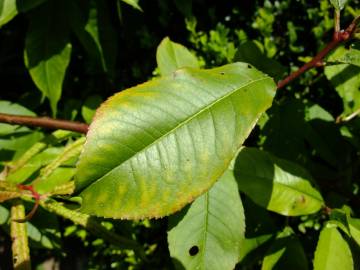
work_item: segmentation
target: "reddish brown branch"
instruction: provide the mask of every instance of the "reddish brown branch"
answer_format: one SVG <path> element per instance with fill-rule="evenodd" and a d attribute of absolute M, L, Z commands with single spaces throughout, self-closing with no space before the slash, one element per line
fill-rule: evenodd
<path fill-rule="evenodd" d="M 88 130 L 88 125 L 84 123 L 55 119 L 50 118 L 46 117 L 38 117 L 24 116 L 5 114 L 0 113 L 0 122 L 3 123 L 14 124 L 28 126 L 40 127 L 52 129 L 60 129 L 72 131 L 86 134 Z"/>
<path fill-rule="evenodd" d="M 289 75 L 284 79 L 278 82 L 277 87 L 279 90 L 285 86 L 295 79 L 308 70 L 321 65 L 323 58 L 329 53 L 333 50 L 343 42 L 349 40 L 355 31 L 358 24 L 360 20 L 360 16 L 357 16 L 352 22 L 344 31 L 339 31 L 335 30 L 332 41 L 323 49 L 309 62 L 305 64 L 297 70 Z"/>

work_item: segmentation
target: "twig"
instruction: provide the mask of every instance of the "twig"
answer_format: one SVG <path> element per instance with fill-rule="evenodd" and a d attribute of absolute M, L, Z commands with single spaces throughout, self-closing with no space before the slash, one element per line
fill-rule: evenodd
<path fill-rule="evenodd" d="M 360 20 L 360 16 L 357 16 L 352 22 L 344 31 L 336 31 L 339 26 L 339 22 L 336 22 L 336 25 L 332 41 L 323 49 L 309 62 L 305 64 L 296 71 L 292 73 L 284 79 L 278 82 L 277 87 L 279 90 L 301 75 L 308 70 L 321 65 L 323 58 L 343 42 L 349 40 L 355 31 L 358 24 Z M 335 14 L 335 21 L 337 17 Z"/>
<path fill-rule="evenodd" d="M 336 119 L 336 123 L 339 124 L 350 121 L 351 120 L 360 114 L 360 108 L 358 109 L 349 115 L 345 117 L 341 117 L 341 116 Z"/>
<path fill-rule="evenodd" d="M 54 119 L 47 117 L 39 117 L 25 116 L 6 114 L 0 113 L 0 122 L 3 123 L 28 126 L 40 127 L 52 129 L 60 129 L 72 131 L 86 134 L 88 130 L 88 125 L 84 123 L 77 122 L 64 120 Z"/>

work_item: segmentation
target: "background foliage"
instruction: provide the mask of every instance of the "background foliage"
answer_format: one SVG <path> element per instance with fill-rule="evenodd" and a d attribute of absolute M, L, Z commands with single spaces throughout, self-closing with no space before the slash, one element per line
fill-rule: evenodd
<path fill-rule="evenodd" d="M 220 262 L 230 270 L 236 262 L 236 269 L 358 269 L 360 245 L 359 181 L 360 119 L 351 115 L 360 109 L 360 87 L 359 42 L 352 42 L 340 47 L 326 59 L 324 67 L 311 70 L 277 93 L 272 106 L 260 119 L 245 143 L 245 147 L 213 188 L 177 214 L 158 220 L 128 221 L 97 218 L 108 230 L 137 241 L 144 249 L 145 255 L 111 244 L 81 227 L 42 209 L 27 223 L 33 266 L 41 270 L 47 263 L 66 269 L 168 269 L 179 268 L 222 269 L 212 260 L 224 251 Z M 228 1 L 220 5 L 217 1 L 193 0 L 154 1 L 116 0 L 61 0 L 0 0 L 0 112 L 24 115 L 47 115 L 90 123 L 97 107 L 116 92 L 154 78 L 169 74 L 184 64 L 195 67 L 210 68 L 238 61 L 246 62 L 272 77 L 277 81 L 307 61 L 333 37 L 333 3 L 340 8 L 346 1 L 309 1 L 301 0 L 273 1 Z M 84 139 L 80 136 L 70 132 L 44 130 L 0 124 L 0 151 L 1 169 L 10 164 L 18 166 L 29 148 L 36 152 L 6 179 L 14 183 L 32 183 L 40 193 L 59 195 L 71 193 L 75 167 Z M 8 269 L 11 262 L 9 227 L 9 202 L 0 204 L 0 244 L 1 268 Z M 360 13 L 358 0 L 351 0 L 342 11 L 342 27 Z M 229 233 L 213 219 L 205 230 L 204 218 L 213 214 L 230 226 Z M 203 246 L 205 234 L 220 235 L 221 240 L 213 239 Z M 224 201 L 220 209 L 211 207 L 215 201 Z M 184 242 L 193 248 L 184 253 Z M 25 203 L 29 212 L 33 204 Z M 237 185 L 241 193 L 234 192 Z"/>

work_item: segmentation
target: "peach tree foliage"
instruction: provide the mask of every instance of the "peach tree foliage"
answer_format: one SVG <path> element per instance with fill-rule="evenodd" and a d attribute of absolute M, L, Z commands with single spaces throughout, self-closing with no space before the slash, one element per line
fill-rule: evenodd
<path fill-rule="evenodd" d="M 261 263 L 261 269 L 309 269 L 310 265 L 315 269 L 357 269 L 360 240 L 360 221 L 347 203 L 331 208 L 318 180 L 326 173 L 331 176 L 341 166 L 338 161 L 344 153 L 328 145 L 335 141 L 346 152 L 350 147 L 359 148 L 358 126 L 344 125 L 340 128 L 337 122 L 351 120 L 360 109 L 359 101 L 360 73 L 359 67 L 360 47 L 356 42 L 337 48 L 326 60 L 324 75 L 343 101 L 344 112 L 337 120 L 318 104 L 305 104 L 294 98 L 274 100 L 277 90 L 276 80 L 282 77 L 285 68 L 265 54 L 262 45 L 254 41 L 247 41 L 240 46 L 233 63 L 209 69 L 202 68 L 202 63 L 189 49 L 165 37 L 157 48 L 157 77 L 113 95 L 104 102 L 97 96 L 87 100 L 81 114 L 90 125 L 86 137 L 68 131 L 58 130 L 50 134 L 19 126 L 0 124 L 0 148 L 15 152 L 11 160 L 5 160 L 0 177 L 0 223 L 4 230 L 19 234 L 42 248 L 55 250 L 60 247 L 59 227 L 54 214 L 66 218 L 119 248 L 123 252 L 134 251 L 135 257 L 146 260 L 147 252 L 131 235 L 114 234 L 112 220 L 144 220 L 167 217 L 167 231 L 168 251 L 176 269 L 234 269 L 238 264 L 251 267 L 254 254 Z M 0 28 L 20 13 L 29 12 L 31 20 L 25 39 L 24 60 L 30 75 L 36 86 L 49 101 L 52 112 L 56 115 L 66 73 L 71 57 L 72 46 L 70 33 L 74 34 L 104 72 L 113 73 L 112 45 L 104 42 L 99 26 L 105 24 L 110 35 L 114 30 L 105 14 L 108 7 L 101 1 L 20 1 L 0 0 Z M 32 111 L 18 104 L 0 99 L 0 113 L 35 116 Z M 305 253 L 300 232 L 310 229 L 318 232 L 312 255 Z M 256 126 L 265 131 L 267 136 L 261 137 L 263 147 L 245 147 L 244 143 Z M 280 230 L 271 220 L 271 215 L 300 220 L 297 232 L 287 223 Z M 28 209 L 35 194 L 39 195 L 39 208 L 31 220 L 25 220 L 24 202 Z M 13 256 L 28 263 L 28 251 L 13 245 Z M 343 9 L 347 1 L 331 1 L 337 13 Z M 137 0 L 123 0 L 127 4 L 141 11 Z M 68 18 L 62 18 L 60 10 L 70 10 Z M 314 149 L 311 155 L 303 150 L 310 146 Z M 45 230 L 41 225 L 45 219 L 50 220 Z M 49 19 L 45 26 L 43 21 L 44 13 Z M 348 170 L 340 176 L 350 178 Z M 323 168 L 331 167 L 330 173 Z"/>

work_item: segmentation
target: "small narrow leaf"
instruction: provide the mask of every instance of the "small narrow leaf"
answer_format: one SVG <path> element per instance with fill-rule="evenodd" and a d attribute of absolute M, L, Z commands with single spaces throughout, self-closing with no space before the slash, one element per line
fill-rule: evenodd
<path fill-rule="evenodd" d="M 231 172 L 226 172 L 214 186 L 207 192 L 195 200 L 178 223 L 168 233 L 169 248 L 171 257 L 182 264 L 185 269 L 205 269 L 210 270 L 214 269 L 230 270 L 234 269 L 235 265 L 238 261 L 245 229 L 243 208 L 235 180 Z"/>
<path fill-rule="evenodd" d="M 354 269 L 353 260 L 350 248 L 346 241 L 345 241 L 336 227 L 332 226 L 330 227 L 326 227 L 321 231 L 319 239 L 315 253 L 314 264 L 314 270 L 340 270 L 338 269 L 346 270 L 350 270 Z"/>
<path fill-rule="evenodd" d="M 134 8 L 139 10 L 142 11 L 142 10 L 138 3 L 140 1 L 138 0 L 120 0 L 126 3 Z"/>
<path fill-rule="evenodd" d="M 169 76 L 154 80 L 119 93 L 109 99 L 98 109 L 87 135 L 87 139 L 77 167 L 76 186 L 83 200 L 81 211 L 93 215 L 117 218 L 132 218 L 159 217 L 173 213 L 208 190 L 223 173 L 263 112 L 271 105 L 276 86 L 271 78 L 243 63 L 236 63 L 209 70 L 181 69 Z"/>
<path fill-rule="evenodd" d="M 252 148 L 243 148 L 237 157 L 234 167 L 234 173 L 239 185 L 239 189 L 252 199 L 256 203 L 270 210 L 286 216 L 294 216 L 310 214 L 319 211 L 324 203 L 321 195 L 317 189 L 312 184 L 312 177 L 303 168 L 294 163 L 276 157 L 267 152 Z"/>
<path fill-rule="evenodd" d="M 158 47 L 156 55 L 157 63 L 160 70 L 161 75 L 165 76 L 170 74 L 176 70 L 185 67 L 192 67 L 197 68 L 199 67 L 198 62 L 196 58 L 187 48 L 180 44 L 173 42 L 167 37 L 162 40 L 162 41 Z"/>
<path fill-rule="evenodd" d="M 57 104 L 61 96 L 63 83 L 67 67 L 70 61 L 71 45 L 68 39 L 69 31 L 66 20 L 64 5 L 59 1 L 50 1 L 34 11 L 31 15 L 30 26 L 26 37 L 25 48 L 25 60 L 27 67 L 34 82 L 39 89 L 50 101 L 51 108 L 55 116 L 57 109 Z"/>
<path fill-rule="evenodd" d="M 345 6 L 345 4 L 349 1 L 347 0 L 330 0 L 331 4 L 333 5 L 336 10 L 342 10 Z"/>

